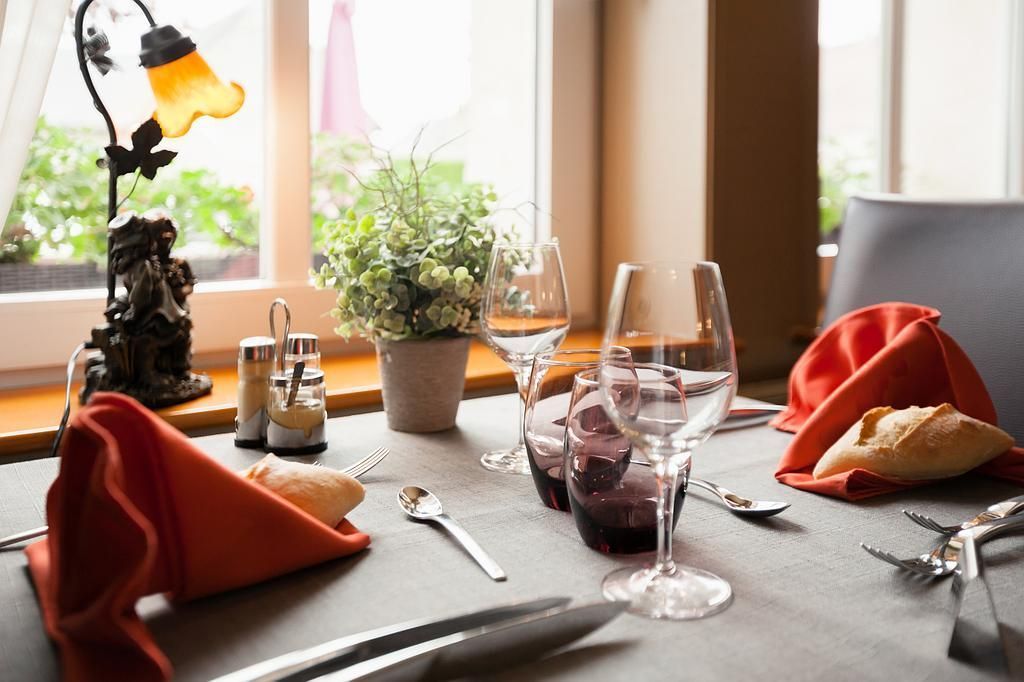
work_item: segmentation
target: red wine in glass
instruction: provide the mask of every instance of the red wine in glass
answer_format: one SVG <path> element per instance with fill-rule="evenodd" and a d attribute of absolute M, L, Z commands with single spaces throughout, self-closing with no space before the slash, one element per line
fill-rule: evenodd
<path fill-rule="evenodd" d="M 562 443 L 555 445 L 549 442 L 540 442 L 527 436 L 525 441 L 532 477 L 541 500 L 547 507 L 566 512 L 570 511 L 568 495 L 563 475 L 564 463 L 564 452 Z"/>
<path fill-rule="evenodd" d="M 654 551 L 657 547 L 657 521 L 658 505 L 656 480 L 646 462 L 640 463 L 632 461 L 634 454 L 630 441 L 618 432 L 599 403 L 599 395 L 595 388 L 574 400 L 568 419 L 566 438 L 566 465 L 565 480 L 571 510 L 579 533 L 588 546 L 604 553 L 627 554 Z M 681 509 L 685 494 L 680 484 L 675 497 L 676 512 Z M 679 516 L 677 512 L 672 519 L 677 523 Z"/>
<path fill-rule="evenodd" d="M 539 400 L 532 407 L 524 438 L 532 477 L 541 500 L 548 507 L 565 512 L 569 512 L 569 503 L 563 474 L 564 464 L 564 450 L 566 415 L 569 401 L 569 393 L 563 393 Z"/>

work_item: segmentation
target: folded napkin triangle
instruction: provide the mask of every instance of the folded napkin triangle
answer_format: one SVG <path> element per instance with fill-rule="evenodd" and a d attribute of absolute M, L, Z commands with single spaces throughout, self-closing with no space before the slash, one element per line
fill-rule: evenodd
<path fill-rule="evenodd" d="M 874 305 L 851 312 L 838 319 L 813 342 L 795 364 L 790 376 L 788 408 L 771 423 L 779 429 L 797 433 L 780 460 L 776 479 L 799 489 L 854 500 L 927 483 L 889 478 L 861 469 L 814 480 L 811 471 L 829 447 L 871 408 L 888 405 L 898 409 L 914 406 L 935 406 L 948 402 L 966 415 L 996 425 L 996 411 L 979 373 L 955 340 L 937 326 L 942 313 L 935 308 L 896 302 Z M 1024 485 L 1024 450 L 1014 448 L 977 469 L 984 473 Z"/>
<path fill-rule="evenodd" d="M 69 425 L 61 447 L 61 470 L 47 497 L 48 538 L 25 549 L 49 634 L 59 644 L 66 679 L 111 679 L 168 680 L 172 668 L 135 612 L 136 601 L 146 595 L 163 592 L 173 599 L 186 600 L 259 582 L 294 570 L 360 551 L 371 539 L 346 521 L 334 530 L 265 489 L 235 474 L 201 452 L 188 438 L 129 397 L 110 393 L 96 395 Z"/>

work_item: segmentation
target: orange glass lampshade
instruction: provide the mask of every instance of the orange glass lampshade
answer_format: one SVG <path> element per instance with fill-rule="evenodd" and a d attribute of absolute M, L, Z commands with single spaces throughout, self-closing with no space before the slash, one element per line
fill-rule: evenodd
<path fill-rule="evenodd" d="M 236 83 L 224 84 L 213 72 L 207 63 L 198 53 L 193 42 L 171 26 L 160 26 L 152 29 L 142 37 L 142 51 L 140 59 L 147 72 L 157 105 L 154 115 L 165 137 L 179 137 L 187 133 L 195 119 L 204 115 L 220 118 L 230 116 L 240 108 L 244 100 L 244 90 Z"/>
<path fill-rule="evenodd" d="M 186 133 L 195 119 L 203 115 L 222 118 L 232 115 L 240 108 L 244 100 L 244 89 L 234 81 L 227 86 L 216 76 L 198 52 L 193 52 L 170 63 L 146 69 L 157 106 L 154 117 L 160 125 L 164 136 L 169 138 L 180 137 Z"/>

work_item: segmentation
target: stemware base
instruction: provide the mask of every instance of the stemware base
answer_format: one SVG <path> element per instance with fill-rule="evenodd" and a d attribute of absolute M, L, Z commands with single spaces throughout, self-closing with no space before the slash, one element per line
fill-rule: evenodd
<path fill-rule="evenodd" d="M 673 573 L 664 574 L 649 566 L 638 569 L 634 566 L 623 568 L 607 575 L 602 584 L 603 595 L 610 601 L 631 601 L 628 612 L 654 619 L 689 620 L 704 618 L 716 614 L 728 607 L 732 600 L 732 589 L 728 582 L 713 574 L 699 569 L 678 565 Z"/>
<path fill-rule="evenodd" d="M 497 472 L 524 475 L 531 475 L 527 453 L 524 445 L 511 448 L 486 452 L 481 458 L 481 465 L 488 470 Z"/>

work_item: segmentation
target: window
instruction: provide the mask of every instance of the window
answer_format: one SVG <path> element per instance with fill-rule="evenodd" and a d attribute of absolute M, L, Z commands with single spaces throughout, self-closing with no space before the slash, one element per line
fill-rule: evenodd
<path fill-rule="evenodd" d="M 984 198 L 1022 195 L 1021 161 L 1024 144 L 1022 107 L 1024 88 L 1017 55 L 1024 54 L 1024 33 L 1019 28 L 1024 15 L 1018 3 L 1003 0 L 981 3 L 966 3 L 950 0 L 821 0 L 819 6 L 820 85 L 819 158 L 822 191 L 820 199 L 822 232 L 827 233 L 840 223 L 846 198 L 856 192 L 872 191 L 895 192 L 925 198 Z"/>
<path fill-rule="evenodd" d="M 314 0 L 310 4 L 310 123 L 313 136 L 312 163 L 312 209 L 314 258 L 321 252 L 320 229 L 324 222 L 338 218 L 360 189 L 348 172 L 370 165 L 371 147 L 403 160 L 413 154 L 421 165 L 430 155 L 435 171 L 451 184 L 479 183 L 493 185 L 499 198 L 497 222 L 506 228 L 514 226 L 522 239 L 532 240 L 535 160 L 536 4 L 519 0 L 424 2 L 420 0 L 376 0 L 369 2 Z"/>
<path fill-rule="evenodd" d="M 200 281 L 236 280 L 259 277 L 259 203 L 263 195 L 262 148 L 256 141 L 263 139 L 263 56 L 264 14 L 259 3 L 234 0 L 226 2 L 153 2 L 159 20 L 175 25 L 195 40 L 204 58 L 222 78 L 246 84 L 246 103 L 228 122 L 199 118 L 185 137 L 164 140 L 159 147 L 180 153 L 152 182 L 133 174 L 120 177 L 118 189 L 123 210 L 168 209 L 180 225 L 176 253 L 189 259 Z M 0 243 L 0 293 L 105 287 L 107 173 L 95 165 L 109 141 L 103 119 L 94 108 L 76 62 L 72 17 L 66 21 L 47 86 L 36 133 Z M 130 148 L 130 133 L 153 111 L 154 103 L 144 70 L 138 67 L 139 35 L 148 27 L 139 9 L 129 2 L 99 2 L 90 7 L 87 23 L 107 33 L 115 68 L 104 76 L 92 69 L 93 80 L 115 124 L 119 143 Z"/>
<path fill-rule="evenodd" d="M 882 108 L 880 75 L 882 51 L 881 30 L 882 0 L 822 0 L 819 4 L 819 155 L 821 231 L 827 235 L 841 220 L 846 197 L 861 191 L 878 191 L 880 187 L 881 112 Z"/>
<path fill-rule="evenodd" d="M 573 246 L 564 253 L 575 318 L 586 324 L 596 318 L 596 263 L 588 254 L 596 251 L 596 183 L 587 180 L 596 167 L 598 0 L 363 0 L 350 19 L 362 104 L 371 121 L 370 142 L 403 155 L 424 123 L 423 151 L 457 138 L 437 155 L 464 182 L 492 183 L 508 210 L 502 219 L 515 224 L 524 238 L 557 236 Z M 175 207 L 173 213 L 186 234 L 182 249 L 195 264 L 209 254 L 211 263 L 191 298 L 197 365 L 226 360 L 242 335 L 265 333 L 268 304 L 277 295 L 289 299 L 297 328 L 319 334 L 331 353 L 333 291 L 315 291 L 308 280 L 318 221 L 328 219 L 346 205 L 331 194 L 330 183 L 341 176 L 321 132 L 324 57 L 334 3 L 329 0 L 227 0 L 150 0 L 156 19 L 187 29 L 220 77 L 243 84 L 248 98 L 239 113 L 227 120 L 200 120 L 186 137 L 164 143 L 181 155 L 151 183 L 163 192 L 176 172 L 199 168 L 216 177 L 218 187 L 245 189 L 234 207 L 252 216 L 256 230 L 238 245 L 209 228 L 198 232 Z M 54 285 L 0 294 L 0 347 L 20 349 L 0 359 L 0 386 L 56 380 L 71 348 L 102 320 L 104 291 L 96 284 Z M 113 91 L 118 78 L 143 78 L 141 87 L 131 87 L 131 97 L 147 96 L 148 86 L 132 52 L 138 45 L 135 10 L 123 0 L 98 0 L 97 11 L 116 11 L 126 37 L 108 28 L 112 47 L 126 72 L 98 80 L 112 112 L 123 117 L 127 134 L 147 116 L 149 103 L 131 110 Z M 76 97 L 64 104 L 48 95 L 42 111 L 81 117 L 81 125 L 96 129 L 102 124 L 87 98 L 72 51 L 57 54 L 52 97 Z M 56 241 L 40 257 L 63 263 L 80 257 Z M 91 195 L 83 186 L 83 198 L 104 202 L 105 176 L 98 171 Z M 67 126 L 76 121 L 49 115 L 47 124 Z M 119 184 L 122 195 L 131 187 L 125 175 Z M 24 344 L 26 333 L 39 342 Z"/>

